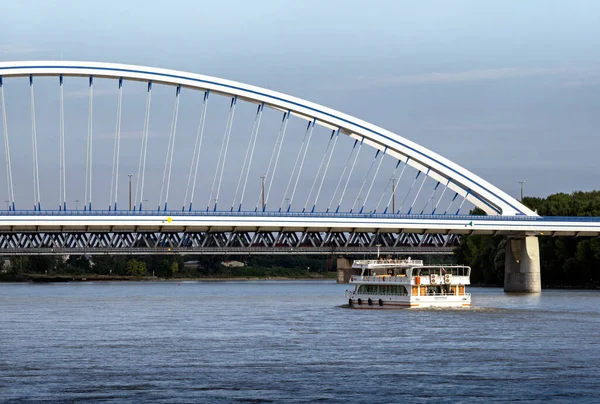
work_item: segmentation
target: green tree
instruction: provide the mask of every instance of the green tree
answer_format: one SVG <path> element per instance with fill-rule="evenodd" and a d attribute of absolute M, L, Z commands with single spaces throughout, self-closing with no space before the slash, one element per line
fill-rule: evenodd
<path fill-rule="evenodd" d="M 146 274 L 146 263 L 144 262 L 139 261 L 135 259 L 132 259 L 127 262 L 127 273 L 132 276 L 139 277 L 140 277 Z"/>

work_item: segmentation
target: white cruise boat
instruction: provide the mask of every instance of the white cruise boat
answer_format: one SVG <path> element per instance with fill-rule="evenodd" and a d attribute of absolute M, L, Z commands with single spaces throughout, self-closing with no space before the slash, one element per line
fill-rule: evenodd
<path fill-rule="evenodd" d="M 353 308 L 370 309 L 412 307 L 471 307 L 471 295 L 465 292 L 465 285 L 470 284 L 470 267 L 458 265 L 424 265 L 422 260 L 409 259 L 401 259 L 354 260 L 352 267 L 361 269 L 361 275 L 351 276 L 350 283 L 355 285 L 355 289 L 345 291 L 349 306 Z"/>

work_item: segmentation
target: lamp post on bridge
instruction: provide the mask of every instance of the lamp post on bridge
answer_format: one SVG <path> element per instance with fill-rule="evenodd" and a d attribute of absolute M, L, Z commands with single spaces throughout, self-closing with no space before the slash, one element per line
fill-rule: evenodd
<path fill-rule="evenodd" d="M 78 211 L 78 206 L 79 200 L 77 199 L 74 201 L 76 205 L 76 211 Z"/>
<path fill-rule="evenodd" d="M 520 185 L 520 200 L 522 203 L 523 199 L 523 184 L 527 181 L 518 181 Z"/>
<path fill-rule="evenodd" d="M 265 175 L 264 175 L 260 177 L 261 179 L 261 202 L 262 200 L 261 210 L 264 211 L 265 209 L 265 204 L 264 185 L 264 181 L 266 177 Z"/>
<path fill-rule="evenodd" d="M 133 174 L 128 174 L 129 180 L 129 209 L 131 212 L 132 206 L 132 178 Z"/>
<path fill-rule="evenodd" d="M 392 178 L 392 213 L 395 213 L 395 184 L 396 178 Z"/>

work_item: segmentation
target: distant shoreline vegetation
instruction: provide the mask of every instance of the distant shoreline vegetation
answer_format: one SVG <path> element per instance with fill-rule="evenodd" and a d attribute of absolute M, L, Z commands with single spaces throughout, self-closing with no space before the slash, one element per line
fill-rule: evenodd
<path fill-rule="evenodd" d="M 100 255 L 88 256 L 75 255 L 65 256 L 35 256 L 14 256 L 4 260 L 0 272 L 0 281 L 9 282 L 60 282 L 90 280 L 102 281 L 111 280 L 119 281 L 138 280 L 205 279 L 336 279 L 335 258 L 322 256 L 255 256 L 233 257 L 217 256 L 186 256 L 185 262 L 183 256 L 151 256 Z"/>

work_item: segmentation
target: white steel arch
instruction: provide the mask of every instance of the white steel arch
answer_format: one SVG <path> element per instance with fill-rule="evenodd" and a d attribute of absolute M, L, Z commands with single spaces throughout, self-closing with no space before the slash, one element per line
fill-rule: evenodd
<path fill-rule="evenodd" d="M 97 77 L 143 81 L 210 91 L 218 94 L 235 97 L 248 102 L 266 105 L 284 112 L 288 111 L 297 116 L 335 130 L 339 128 L 341 133 L 360 140 L 373 147 L 404 162 L 434 179 L 443 183 L 448 183 L 448 187 L 489 214 L 509 216 L 520 215 L 537 216 L 537 214 L 503 191 L 457 164 L 424 147 L 394 133 L 359 119 L 321 105 L 281 93 L 250 85 L 214 77 L 180 71 L 141 66 L 110 63 L 67 61 L 19 61 L 17 62 L 0 62 L 0 77 L 49 76 L 72 76 Z"/>

